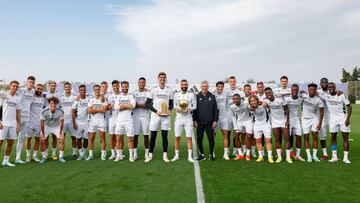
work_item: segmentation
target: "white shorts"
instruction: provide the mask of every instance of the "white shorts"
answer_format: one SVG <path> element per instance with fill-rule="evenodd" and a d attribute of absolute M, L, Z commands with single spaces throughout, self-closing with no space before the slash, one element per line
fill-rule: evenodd
<path fill-rule="evenodd" d="M 90 120 L 89 123 L 89 133 L 95 133 L 99 131 L 104 132 L 106 132 L 106 121 L 104 120 Z"/>
<path fill-rule="evenodd" d="M 88 122 L 82 122 L 76 121 L 77 125 L 77 129 L 76 138 L 78 139 L 85 138 L 83 139 L 88 139 L 88 134 L 89 126 Z"/>
<path fill-rule="evenodd" d="M 144 135 L 149 135 L 149 117 L 140 117 L 134 116 L 133 121 L 134 119 L 134 135 L 139 135 L 141 133 Z"/>
<path fill-rule="evenodd" d="M 26 136 L 26 135 L 30 134 L 30 122 L 28 121 L 21 121 L 21 128 L 19 133 L 19 137 L 21 137 L 25 138 Z"/>
<path fill-rule="evenodd" d="M 227 128 L 228 126 L 228 131 L 230 131 L 234 129 L 234 125 L 232 119 L 232 115 L 229 115 L 227 119 L 228 124 Z"/>
<path fill-rule="evenodd" d="M 171 126 L 170 121 L 171 120 L 170 116 L 165 117 L 161 117 L 153 113 L 151 116 L 150 120 L 149 129 L 151 131 L 157 131 L 160 125 L 161 129 L 162 130 L 167 131 L 171 130 Z"/>
<path fill-rule="evenodd" d="M 251 134 L 255 133 L 253 132 L 254 130 L 253 121 L 251 120 L 247 120 L 249 121 L 238 121 L 236 125 L 237 125 L 237 132 Z"/>
<path fill-rule="evenodd" d="M 319 120 L 316 118 L 312 119 L 302 119 L 302 123 L 303 133 L 305 134 L 309 134 L 311 132 L 317 132 L 317 129 L 316 129 L 319 123 Z"/>
<path fill-rule="evenodd" d="M 224 131 L 228 131 L 229 129 L 229 119 L 227 118 L 221 118 L 220 120 L 219 118 L 217 129 L 216 127 L 216 132 L 219 128 L 220 129 Z"/>
<path fill-rule="evenodd" d="M 177 118 L 175 121 L 175 137 L 181 137 L 182 135 L 183 130 L 185 129 L 185 133 L 186 137 L 190 138 L 193 137 L 194 132 L 193 131 L 193 119 L 191 118 Z"/>
<path fill-rule="evenodd" d="M 272 128 L 285 128 L 285 126 L 286 120 L 281 120 L 271 119 L 271 124 Z"/>
<path fill-rule="evenodd" d="M 272 130 L 271 126 L 269 122 L 264 122 L 266 123 L 260 123 L 256 124 L 255 122 L 254 127 L 254 138 L 257 139 L 262 138 L 262 136 L 263 134 L 265 138 L 271 138 L 271 134 Z"/>
<path fill-rule="evenodd" d="M 72 121 L 71 123 L 64 123 L 63 134 L 66 135 L 66 133 L 70 133 L 71 136 L 76 137 L 77 131 L 78 130 L 74 129 Z"/>
<path fill-rule="evenodd" d="M 40 123 L 36 124 L 34 123 L 30 123 L 29 133 L 27 133 L 26 137 L 32 137 L 34 135 L 35 137 L 39 137 L 41 133 L 41 130 Z"/>
<path fill-rule="evenodd" d="M 44 135 L 46 139 L 50 134 L 56 135 L 55 136 L 58 138 L 60 138 L 60 126 L 52 127 L 46 126 L 45 124 L 45 135 Z"/>
<path fill-rule="evenodd" d="M 4 126 L 3 125 L 3 129 L 0 129 L 0 140 L 15 140 L 17 136 L 16 129 L 16 127 Z"/>
<path fill-rule="evenodd" d="M 128 137 L 132 137 L 134 136 L 133 129 L 133 120 L 128 120 L 130 121 L 123 121 L 117 122 L 116 126 L 116 130 L 115 131 L 116 135 L 127 135 Z"/>
<path fill-rule="evenodd" d="M 345 119 L 344 119 L 337 121 L 333 122 L 329 122 L 329 127 L 330 133 L 338 133 L 340 129 L 340 131 L 346 133 L 350 133 L 351 129 L 350 131 L 350 125 L 348 126 L 345 125 Z"/>
<path fill-rule="evenodd" d="M 294 135 L 298 136 L 302 136 L 302 130 L 301 123 L 299 119 L 295 119 L 295 120 L 290 121 L 290 129 L 289 127 L 290 134 L 289 134 L 290 136 Z"/>
<path fill-rule="evenodd" d="M 116 134 L 115 132 L 116 128 L 117 118 L 115 117 L 111 117 L 109 120 L 108 131 L 110 135 L 114 135 Z"/>

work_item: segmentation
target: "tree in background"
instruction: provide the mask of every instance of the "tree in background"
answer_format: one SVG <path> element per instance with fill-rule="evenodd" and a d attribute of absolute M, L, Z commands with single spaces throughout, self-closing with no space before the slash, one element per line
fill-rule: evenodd
<path fill-rule="evenodd" d="M 342 77 L 341 82 L 344 83 L 351 81 L 358 81 L 359 79 L 360 73 L 360 69 L 357 67 L 356 67 L 352 70 L 352 74 L 343 68 L 342 71 Z"/>

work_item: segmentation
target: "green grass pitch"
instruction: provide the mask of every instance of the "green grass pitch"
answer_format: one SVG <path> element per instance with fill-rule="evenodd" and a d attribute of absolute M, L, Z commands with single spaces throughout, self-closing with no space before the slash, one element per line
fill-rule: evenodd
<path fill-rule="evenodd" d="M 71 141 L 67 135 L 65 156 L 68 161 L 64 164 L 54 161 L 50 161 L 44 164 L 32 163 L 11 168 L 0 168 L 0 194 L 1 202 L 123 202 L 197 202 L 196 194 L 193 165 L 186 160 L 187 153 L 184 136 L 182 140 L 181 160 L 174 163 L 163 163 L 162 158 L 161 136 L 158 137 L 155 153 L 155 160 L 149 164 L 144 163 L 142 137 L 139 141 L 141 147 L 139 153 L 141 159 L 132 164 L 128 160 L 118 163 L 100 160 L 100 154 L 99 137 L 96 138 L 95 161 L 71 161 Z M 271 165 L 266 162 L 262 163 L 239 161 L 226 161 L 222 159 L 222 137 L 219 133 L 216 138 L 216 152 L 217 160 L 213 162 L 207 160 L 200 163 L 201 172 L 206 202 L 356 202 L 360 201 L 360 105 L 354 105 L 351 127 L 352 132 L 349 136 L 354 140 L 350 145 L 350 159 L 353 164 L 347 165 L 340 163 L 331 164 L 324 161 L 317 163 L 301 163 L 295 161 L 292 166 L 285 162 Z M 169 135 L 169 157 L 172 158 L 174 151 L 174 141 L 173 130 Z M 342 158 L 342 138 L 338 137 L 338 156 Z M 3 158 L 4 146 L 0 154 Z M 205 140 L 205 149 L 209 148 Z M 15 146 L 12 154 L 15 155 Z M 14 162 L 14 156 L 10 160 Z M 25 152 L 22 157 L 25 159 Z"/>

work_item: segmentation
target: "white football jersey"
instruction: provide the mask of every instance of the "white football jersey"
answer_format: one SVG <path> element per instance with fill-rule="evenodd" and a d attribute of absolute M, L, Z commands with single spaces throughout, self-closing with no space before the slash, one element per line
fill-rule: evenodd
<path fill-rule="evenodd" d="M 32 89 L 29 90 L 25 88 L 22 88 L 17 91 L 17 95 L 20 96 L 21 100 L 21 116 L 22 118 L 27 117 L 25 118 L 30 118 L 30 108 L 32 101 L 33 96 L 34 98 L 35 91 L 36 90 Z"/>
<path fill-rule="evenodd" d="M 89 115 L 87 110 L 89 101 L 89 99 L 87 96 L 85 99 L 81 99 L 81 98 L 77 101 L 75 100 L 73 104 L 72 109 L 76 110 L 77 111 L 77 115 L 76 120 L 80 122 L 87 122 L 89 118 Z"/>
<path fill-rule="evenodd" d="M 251 119 L 251 116 L 250 111 L 248 107 L 249 107 L 248 102 L 241 102 L 239 106 L 238 106 L 234 104 L 230 105 L 230 108 L 232 112 L 232 116 L 236 118 L 237 121 L 247 121 Z"/>
<path fill-rule="evenodd" d="M 329 112 L 328 107 L 326 101 L 327 96 L 329 96 L 329 92 L 327 91 L 323 91 L 323 89 L 319 89 L 317 90 L 318 94 L 317 96 L 323 101 L 324 105 L 324 120 L 329 120 Z"/>
<path fill-rule="evenodd" d="M 108 102 L 110 94 L 107 93 L 101 96 L 105 97 L 104 98 L 106 103 L 110 103 Z M 109 119 L 110 117 L 110 110 L 107 110 L 105 113 L 105 119 Z"/>
<path fill-rule="evenodd" d="M 127 121 L 131 121 L 132 119 L 133 109 L 129 109 L 121 110 L 119 108 L 119 105 L 124 104 L 130 104 L 135 107 L 136 103 L 135 98 L 134 99 L 133 95 L 129 94 L 123 95 L 125 94 L 121 93 L 116 101 L 115 100 L 115 105 L 116 109 L 119 109 L 118 115 L 118 121 L 120 122 Z"/>
<path fill-rule="evenodd" d="M 192 111 L 196 109 L 197 107 L 197 102 L 195 97 L 193 93 L 188 93 L 190 92 L 184 93 L 182 91 L 177 93 L 176 93 L 174 97 L 174 106 L 180 108 L 180 101 L 185 100 L 186 100 L 188 104 L 188 108 Z M 192 115 L 191 112 L 184 113 L 180 112 L 182 113 L 176 113 L 176 118 L 191 118 Z"/>
<path fill-rule="evenodd" d="M 21 112 L 21 97 L 15 94 L 14 96 L 9 95 L 11 94 L 6 94 L 5 98 L 1 97 L 0 100 L 0 106 L 2 106 L 2 121 L 1 121 L 3 126 L 12 127 L 17 127 L 17 110 L 20 110 Z"/>
<path fill-rule="evenodd" d="M 217 106 L 219 111 L 219 120 L 225 119 L 228 115 L 227 105 L 228 103 L 227 92 L 223 91 L 223 92 L 219 94 L 215 91 L 214 94 L 217 102 Z"/>
<path fill-rule="evenodd" d="M 303 110 L 302 117 L 305 119 L 310 119 L 319 118 L 319 112 L 320 112 L 319 108 L 325 107 L 323 102 L 318 96 L 310 97 L 306 94 L 303 94 Z"/>
<path fill-rule="evenodd" d="M 118 116 L 118 109 L 115 108 L 115 104 L 117 100 L 118 100 L 121 93 L 118 94 L 112 93 L 108 96 L 107 102 L 109 105 L 113 105 L 112 109 L 110 111 L 110 117 L 113 118 L 117 118 Z"/>
<path fill-rule="evenodd" d="M 64 112 L 61 108 L 57 108 L 55 112 L 53 113 L 51 112 L 50 107 L 44 108 L 41 114 L 41 120 L 43 120 L 44 121 L 46 126 L 51 127 L 55 127 L 60 125 L 60 121 L 64 119 Z"/>
<path fill-rule="evenodd" d="M 298 97 L 297 99 L 293 99 L 290 95 L 290 97 L 285 98 L 285 101 L 288 106 L 289 110 L 289 119 L 290 121 L 300 119 L 299 112 L 302 107 L 303 99 L 304 98 Z"/>
<path fill-rule="evenodd" d="M 276 88 L 274 88 L 273 91 L 275 97 L 285 97 L 283 98 L 289 97 L 291 93 L 291 89 L 290 88 L 286 88 L 278 87 Z"/>
<path fill-rule="evenodd" d="M 230 109 L 230 105 L 233 104 L 233 99 L 232 101 L 233 95 L 238 94 L 239 94 L 241 98 L 245 97 L 245 96 L 244 92 L 237 88 L 234 89 L 230 89 L 226 90 L 227 98 L 227 104 L 228 114 L 231 115 L 232 113 L 232 111 Z"/>
<path fill-rule="evenodd" d="M 328 107 L 329 113 L 329 118 L 331 122 L 335 122 L 341 120 L 343 120 L 347 115 L 347 113 L 345 109 L 345 106 L 350 104 L 349 100 L 343 94 L 339 96 L 337 95 L 331 95 L 329 94 L 325 99 L 326 102 Z"/>
<path fill-rule="evenodd" d="M 155 87 L 151 89 L 150 93 L 148 98 L 153 99 L 153 106 L 156 110 L 161 111 L 161 105 L 163 102 L 167 103 L 168 109 L 169 107 L 169 101 L 174 99 L 174 95 L 173 91 L 170 87 L 166 86 L 163 88 L 158 87 L 160 86 L 155 86 Z"/>
<path fill-rule="evenodd" d="M 100 97 L 97 99 L 94 97 L 90 99 L 88 103 L 88 107 L 91 107 L 95 109 L 99 109 L 107 106 L 107 102 Z M 94 114 L 89 114 L 89 119 L 95 121 L 104 120 L 105 118 L 105 113 L 96 113 Z"/>
<path fill-rule="evenodd" d="M 33 97 L 30 109 L 30 122 L 37 124 L 40 123 L 41 115 L 42 111 L 46 106 L 46 102 L 47 102 L 45 97 L 41 95 L 39 96 L 34 95 L 34 97 Z"/>
<path fill-rule="evenodd" d="M 150 91 L 147 90 L 141 91 L 140 92 L 138 88 L 137 90 L 133 91 L 132 94 L 134 97 L 136 101 L 136 104 L 145 104 L 147 98 L 149 97 Z M 148 109 L 144 108 L 136 108 L 133 113 L 134 117 L 148 117 L 149 115 L 149 113 Z"/>
<path fill-rule="evenodd" d="M 72 121 L 72 107 L 76 98 L 74 95 L 66 96 L 67 95 L 62 95 L 59 100 L 60 100 L 59 105 L 63 110 L 64 112 L 64 122 L 67 123 L 71 123 Z"/>
<path fill-rule="evenodd" d="M 266 96 L 264 92 L 261 96 L 258 92 L 256 95 L 260 101 L 264 101 L 262 100 L 266 99 Z"/>
<path fill-rule="evenodd" d="M 279 121 L 284 120 L 286 119 L 285 115 L 284 106 L 286 106 L 286 103 L 284 99 L 282 98 L 277 98 L 275 97 L 274 101 L 270 101 L 269 99 L 266 99 L 263 101 L 269 105 L 271 119 L 274 120 Z"/>
<path fill-rule="evenodd" d="M 252 111 L 250 108 L 250 112 L 253 117 L 254 122 L 255 120 L 255 125 L 261 124 L 265 123 L 269 121 L 269 117 L 267 109 L 262 106 L 257 106 L 259 107 Z"/>

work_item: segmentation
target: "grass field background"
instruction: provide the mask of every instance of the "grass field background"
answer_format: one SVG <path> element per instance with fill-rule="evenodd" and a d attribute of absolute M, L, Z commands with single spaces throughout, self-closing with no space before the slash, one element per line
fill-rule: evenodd
<path fill-rule="evenodd" d="M 196 194 L 193 164 L 186 161 L 187 153 L 184 137 L 181 148 L 181 160 L 174 163 L 163 163 L 162 158 L 161 136 L 158 136 L 154 161 L 147 164 L 143 162 L 143 153 L 142 136 L 139 142 L 141 147 L 139 154 L 141 159 L 132 164 L 128 160 L 118 163 L 100 160 L 100 148 L 98 136 L 95 151 L 96 160 L 90 161 L 73 161 L 71 155 L 70 136 L 66 141 L 66 157 L 68 161 L 64 164 L 54 161 L 50 161 L 44 164 L 32 163 L 11 168 L 0 168 L 0 192 L 1 202 L 139 202 L 196 202 Z M 350 159 L 353 163 L 347 166 L 341 162 L 333 164 L 323 161 L 319 163 L 303 163 L 295 161 L 292 166 L 285 162 L 271 165 L 266 162 L 262 163 L 239 161 L 226 161 L 222 159 L 223 150 L 221 133 L 216 136 L 216 152 L 217 160 L 213 162 L 207 160 L 200 163 L 201 173 L 204 189 L 206 202 L 324 202 L 360 202 L 360 196 L 360 105 L 354 105 L 351 123 L 351 132 L 350 137 L 356 141 L 350 143 Z M 173 131 L 169 134 L 169 157 L 172 158 L 174 151 L 173 147 L 174 138 Z M 338 137 L 338 154 L 342 159 L 342 137 Z M 205 140 L 205 149 L 209 148 L 206 140 Z M 3 156 L 4 146 L 1 151 L 1 159 Z M 305 157 L 304 149 L 301 154 Z M 14 155 L 10 160 L 14 162 Z M 12 154 L 15 155 L 15 146 Z M 22 158 L 25 159 L 25 151 Z"/>

